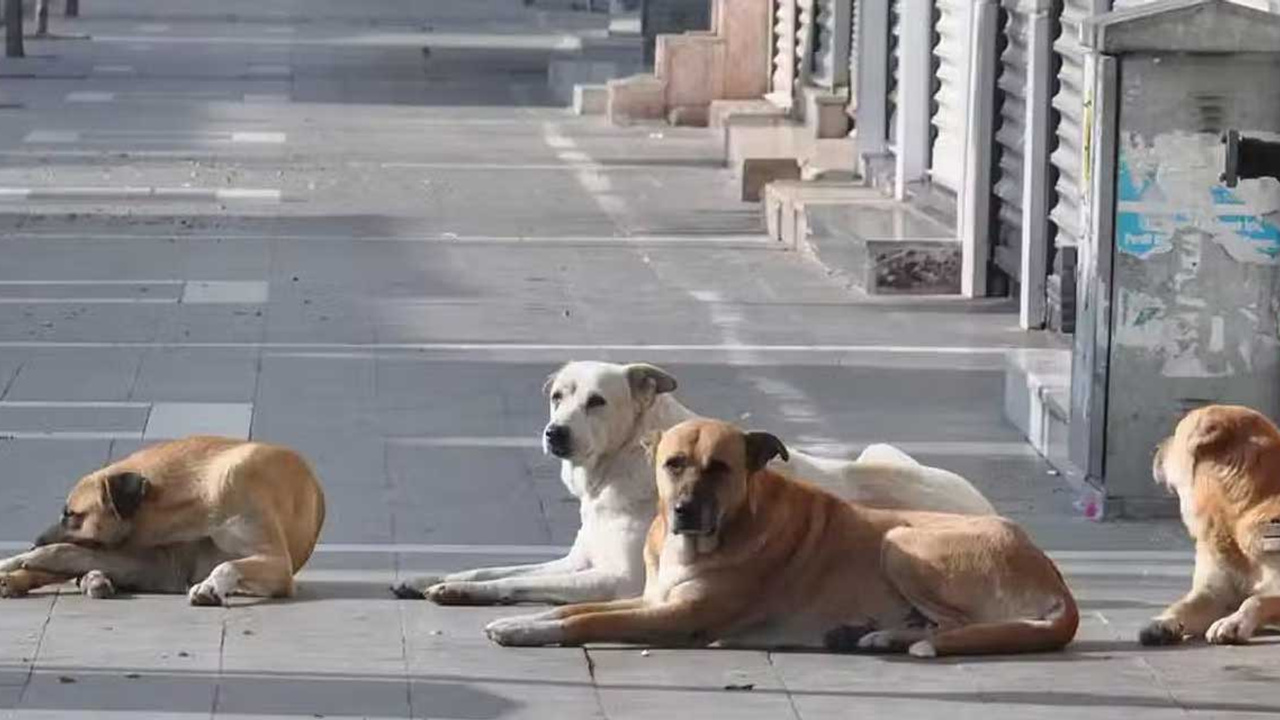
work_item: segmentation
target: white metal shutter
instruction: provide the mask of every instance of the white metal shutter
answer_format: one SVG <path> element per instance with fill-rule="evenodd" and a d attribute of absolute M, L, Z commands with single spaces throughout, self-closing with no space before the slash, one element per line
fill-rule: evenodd
<path fill-rule="evenodd" d="M 888 76 L 887 80 L 886 111 L 887 124 L 886 129 L 886 137 L 890 146 L 896 153 L 898 96 L 900 72 L 898 57 L 898 50 L 900 42 L 902 15 L 901 0 L 889 0 Z"/>
<path fill-rule="evenodd" d="M 1083 183 L 1084 71 L 1084 50 L 1079 42 L 1080 25 L 1083 20 L 1101 9 L 1099 0 L 1064 0 L 1060 22 L 1061 31 L 1053 48 L 1060 64 L 1057 75 L 1058 87 L 1052 104 L 1057 116 L 1055 131 L 1057 146 L 1050 159 L 1056 174 L 1050 214 L 1055 235 L 1054 244 L 1059 247 L 1078 247 L 1083 237 L 1081 206 L 1084 190 Z"/>
<path fill-rule="evenodd" d="M 1003 48 L 999 57 L 997 86 L 999 102 L 995 138 L 995 160 L 992 178 L 995 203 L 992 258 L 999 269 L 1011 278 L 1019 279 L 1021 269 L 1022 235 L 1022 216 L 1024 204 L 1024 149 L 1028 92 L 1029 54 L 1029 18 L 1021 0 L 1001 0 L 1002 29 L 1000 35 Z"/>
<path fill-rule="evenodd" d="M 855 110 L 857 104 L 859 35 L 858 36 L 859 18 L 862 11 L 859 0 L 852 0 L 850 12 L 850 39 L 849 70 L 848 78 L 849 90 L 850 108 Z"/>
<path fill-rule="evenodd" d="M 971 0 L 935 0 L 935 22 L 934 31 L 936 42 L 933 51 L 936 69 L 936 85 L 932 123 L 934 135 L 929 174 L 934 182 L 954 192 L 959 192 L 964 182 L 967 107 L 969 77 Z"/>

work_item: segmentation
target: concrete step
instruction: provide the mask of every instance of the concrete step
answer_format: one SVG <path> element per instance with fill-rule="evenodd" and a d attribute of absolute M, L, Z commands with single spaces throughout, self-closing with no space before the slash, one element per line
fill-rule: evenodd
<path fill-rule="evenodd" d="M 889 201 L 869 190 L 863 197 L 838 203 L 810 204 L 805 207 L 803 220 L 805 232 L 797 239 L 830 270 L 844 277 L 854 286 L 870 294 L 952 295 L 960 293 L 961 269 L 961 247 L 953 229 L 942 224 L 907 204 Z"/>
<path fill-rule="evenodd" d="M 784 180 L 770 183 L 766 187 L 763 200 L 767 231 L 770 237 L 791 249 L 802 250 L 802 241 L 807 235 L 806 209 L 812 206 L 878 202 L 891 202 L 880 193 L 858 180 L 832 182 L 820 180 Z"/>
<path fill-rule="evenodd" d="M 1077 507 L 1087 518 L 1100 519 L 1104 512 L 1103 495 L 1087 483 L 1083 472 L 1071 462 L 1069 449 L 1070 415 L 1071 349 L 1065 348 L 1012 350 L 1007 356 L 1005 371 L 1004 408 L 1006 419 L 1019 430 L 1033 447 L 1077 493 Z"/>

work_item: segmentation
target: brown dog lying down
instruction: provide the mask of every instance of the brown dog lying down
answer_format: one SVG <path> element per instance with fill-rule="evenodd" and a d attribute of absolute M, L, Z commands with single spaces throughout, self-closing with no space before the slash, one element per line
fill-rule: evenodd
<path fill-rule="evenodd" d="M 17 597 L 37 587 L 77 579 L 90 597 L 107 597 L 118 588 L 143 592 L 188 593 L 192 605 L 219 605 L 230 595 L 289 596 L 294 592 L 293 576 L 309 558 L 317 542 L 325 514 L 324 494 L 309 466 L 297 453 L 282 447 L 215 437 L 193 437 L 147 447 L 80 480 L 71 490 L 59 521 L 39 537 L 33 550 L 0 562 L 0 597 Z"/>
<path fill-rule="evenodd" d="M 660 500 L 646 548 L 647 579 L 643 597 L 609 603 L 571 605 L 540 614 L 497 620 L 485 629 L 490 638 L 502 645 L 576 645 L 595 642 L 788 648 L 820 647 L 832 650 L 908 651 L 919 656 L 1059 650 L 1073 639 L 1078 623 L 1077 605 L 1055 566 L 1015 523 L 1001 518 L 867 509 L 764 468 L 771 457 L 788 455 L 785 446 L 771 434 L 745 433 L 726 423 L 695 418 L 662 433 L 653 450 Z"/>
<path fill-rule="evenodd" d="M 1155 479 L 1173 489 L 1179 497 L 1183 522 L 1196 543 L 1195 567 L 1191 591 L 1148 624 L 1139 634 L 1140 643 L 1151 645 L 1181 642 L 1185 637 L 1203 635 L 1211 644 L 1246 643 L 1259 627 L 1280 622 L 1280 432 L 1268 418 L 1246 407 L 1215 405 L 1193 410 L 1178 423 L 1174 435 L 1159 445 L 1152 465 Z"/>

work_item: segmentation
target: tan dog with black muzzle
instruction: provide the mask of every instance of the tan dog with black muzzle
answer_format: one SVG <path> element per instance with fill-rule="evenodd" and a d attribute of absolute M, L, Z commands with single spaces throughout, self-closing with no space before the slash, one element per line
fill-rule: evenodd
<path fill-rule="evenodd" d="M 1280 431 L 1268 418 L 1251 409 L 1239 406 L 1211 405 L 1190 412 L 1177 424 L 1174 434 L 1159 445 L 1153 463 L 1153 477 L 1178 493 L 1183 521 L 1196 546 L 1194 574 L 1190 591 L 1141 630 L 1138 638 L 1143 645 L 1177 644 L 1189 636 L 1202 636 L 1212 644 L 1246 643 L 1261 626 L 1280 624 Z"/>
<path fill-rule="evenodd" d="M 70 492 L 60 520 L 38 538 L 34 549 L 0 563 L 0 597 L 18 597 L 37 587 L 77 579 L 90 597 L 106 597 L 120 590 L 168 593 L 187 592 L 193 605 L 221 605 L 232 593 L 279 598 L 294 594 L 293 577 L 313 552 L 326 514 L 322 488 L 305 460 L 294 451 L 278 446 L 214 437 L 192 437 L 147 447 L 80 480 Z"/>
<path fill-rule="evenodd" d="M 659 645 L 720 645 L 765 648 L 823 648 L 831 650 L 907 651 L 916 656 L 1046 651 L 1060 649 L 1073 639 L 1078 623 L 1077 605 L 1055 566 L 1014 522 L 997 517 L 877 510 L 853 504 L 812 486 L 786 478 L 765 467 L 771 457 L 788 457 L 782 442 L 768 433 L 745 433 L 723 422 L 695 419 L 662 433 L 654 451 L 660 503 L 646 546 L 647 579 L 643 598 L 607 603 L 572 605 L 541 614 L 493 621 L 485 630 L 500 645 L 577 645 L 596 642 L 626 642 Z"/>

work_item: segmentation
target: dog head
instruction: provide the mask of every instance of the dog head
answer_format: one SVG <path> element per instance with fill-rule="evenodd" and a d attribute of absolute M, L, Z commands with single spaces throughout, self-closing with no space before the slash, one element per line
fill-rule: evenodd
<path fill-rule="evenodd" d="M 785 445 L 775 436 L 761 432 L 745 432 L 730 424 L 708 419 L 693 419 L 681 423 L 661 434 L 656 434 L 645 442 L 653 456 L 661 508 L 672 534 L 705 537 L 717 535 L 725 520 L 738 512 L 749 502 L 751 478 L 774 457 L 790 459 Z"/>
<path fill-rule="evenodd" d="M 674 378 L 655 366 L 644 364 L 623 365 L 597 362 L 571 362 L 549 378 L 544 389 L 550 404 L 550 418 L 543 435 L 543 448 L 546 453 L 579 464 L 588 464 L 600 456 L 615 451 L 632 440 L 638 421 L 650 407 L 658 395 L 674 391 L 677 385 Z"/>
<path fill-rule="evenodd" d="M 94 547 L 111 547 L 121 544 L 132 532 L 134 519 L 146 496 L 150 485 L 146 478 L 134 472 L 98 472 L 83 478 L 72 489 L 63 508 L 60 520 L 40 535 L 35 544 L 39 546 L 57 543 L 68 543 Z"/>

